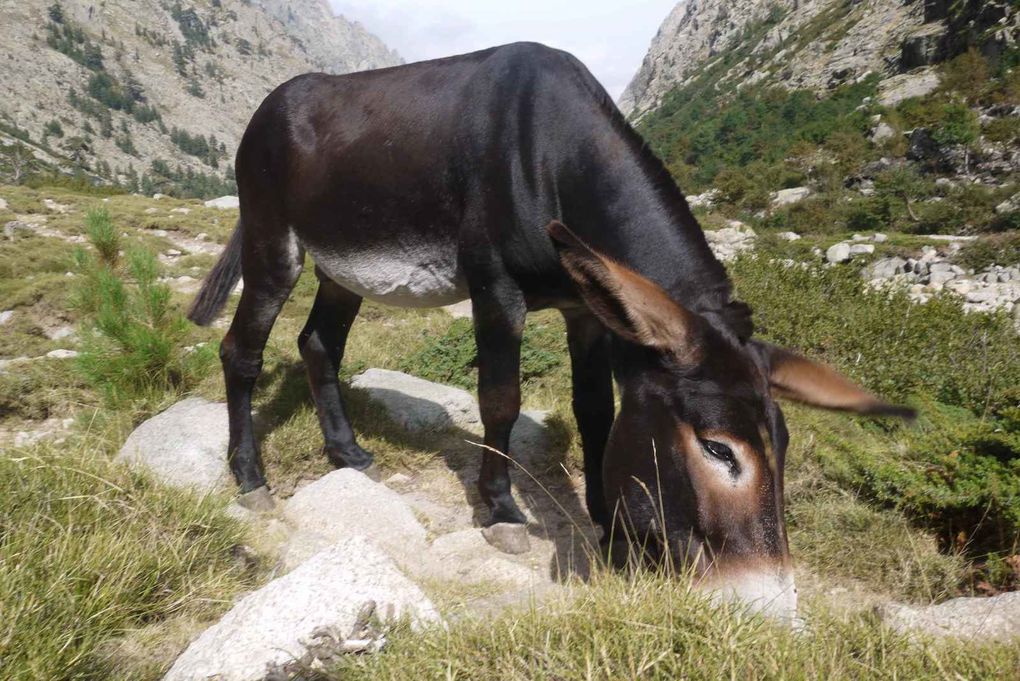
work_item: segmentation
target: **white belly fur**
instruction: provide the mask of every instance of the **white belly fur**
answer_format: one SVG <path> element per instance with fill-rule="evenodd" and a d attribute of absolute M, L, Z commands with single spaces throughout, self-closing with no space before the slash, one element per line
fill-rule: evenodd
<path fill-rule="evenodd" d="M 373 301 L 400 307 L 437 307 L 461 301 L 469 297 L 467 286 L 458 264 L 455 249 L 438 246 L 430 249 L 417 248 L 405 249 L 400 247 L 339 254 L 323 252 L 310 247 L 308 251 L 317 266 L 336 283 L 353 292 Z"/>

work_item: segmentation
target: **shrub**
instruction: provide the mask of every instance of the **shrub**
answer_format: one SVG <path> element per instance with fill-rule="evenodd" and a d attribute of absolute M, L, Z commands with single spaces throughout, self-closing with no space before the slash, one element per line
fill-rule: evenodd
<path fill-rule="evenodd" d="M 477 354 L 472 320 L 460 318 L 453 321 L 443 335 L 426 339 L 422 346 L 408 355 L 399 362 L 400 370 L 417 375 L 425 379 L 471 389 L 477 386 Z M 521 380 L 525 381 L 542 376 L 560 366 L 566 353 L 565 339 L 549 325 L 530 323 L 526 325 L 522 341 L 521 354 Z"/>
<path fill-rule="evenodd" d="M 778 268 L 761 258 L 740 258 L 729 266 L 741 297 L 754 308 L 757 332 L 767 338 L 830 361 L 873 390 L 892 399 L 905 399 L 921 393 L 945 404 L 962 406 L 978 414 L 1015 405 L 1020 395 L 1020 342 L 1006 313 L 987 315 L 966 314 L 958 300 L 948 295 L 935 297 L 925 305 L 911 304 L 904 291 L 875 291 L 867 288 L 859 274 L 851 268 Z"/>
<path fill-rule="evenodd" d="M 64 132 L 60 122 L 56 119 L 52 119 L 44 125 L 44 136 L 51 136 L 59 138 L 64 137 Z"/>
<path fill-rule="evenodd" d="M 906 428 L 890 422 L 829 418 L 810 431 L 817 444 L 811 451 L 821 462 L 826 477 L 882 505 L 899 509 L 916 521 L 937 531 L 945 547 L 953 547 L 962 530 L 968 550 L 979 551 L 1010 550 L 1020 538 L 1020 375 L 1020 343 L 1007 314 L 965 314 L 959 301 L 945 294 L 922 305 L 910 303 L 904 291 L 871 291 L 854 268 L 780 268 L 761 255 L 739 259 L 729 266 L 740 296 L 755 309 L 756 335 L 833 364 L 850 377 L 888 400 L 914 403 L 922 412 L 916 427 Z"/>
<path fill-rule="evenodd" d="M 187 352 L 180 346 L 189 328 L 181 313 L 171 305 L 169 287 L 159 282 L 157 259 L 150 253 L 139 249 L 129 250 L 126 263 L 121 263 L 119 239 L 105 209 L 89 211 L 86 228 L 89 240 L 95 250 L 95 255 L 79 248 L 75 256 L 78 270 L 83 280 L 75 298 L 75 305 L 85 317 L 82 350 L 78 358 L 78 364 L 87 381 L 95 387 L 109 404 L 116 405 L 164 393 L 169 390 L 182 390 L 194 383 L 212 358 L 210 351 Z"/>
<path fill-rule="evenodd" d="M 979 271 L 983 270 L 992 264 L 1005 265 L 1020 263 L 1020 233 L 1013 232 L 999 235 L 984 236 L 964 245 L 957 257 L 958 262 L 963 266 Z"/>

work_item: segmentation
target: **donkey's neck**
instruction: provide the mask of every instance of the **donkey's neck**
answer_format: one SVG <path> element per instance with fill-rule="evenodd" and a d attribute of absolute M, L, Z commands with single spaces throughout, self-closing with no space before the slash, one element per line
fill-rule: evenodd
<path fill-rule="evenodd" d="M 586 239 L 593 248 L 617 260 L 663 287 L 675 300 L 697 311 L 718 309 L 730 302 L 731 288 L 725 269 L 710 250 L 704 234 L 682 194 L 658 159 L 643 147 L 639 136 L 624 121 L 605 121 L 605 129 L 593 130 L 574 172 L 560 198 L 565 222 Z"/>

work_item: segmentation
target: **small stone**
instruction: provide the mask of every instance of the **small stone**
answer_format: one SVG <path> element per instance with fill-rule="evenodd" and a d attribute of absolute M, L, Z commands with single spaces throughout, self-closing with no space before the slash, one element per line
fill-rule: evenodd
<path fill-rule="evenodd" d="M 159 212 L 159 209 L 158 209 L 154 207 L 149 207 L 142 211 L 146 214 L 150 215 L 155 214 Z"/>
<path fill-rule="evenodd" d="M 246 510 L 257 513 L 270 512 L 275 509 L 275 503 L 271 494 L 267 486 L 263 485 L 246 493 L 240 494 L 237 499 L 237 504 Z"/>
<path fill-rule="evenodd" d="M 879 259 L 873 263 L 865 270 L 866 276 L 872 279 L 890 279 L 896 275 L 904 272 L 906 263 L 902 258 L 894 257 Z"/>
<path fill-rule="evenodd" d="M 78 352 L 73 350 L 65 349 L 56 349 L 46 353 L 45 357 L 53 359 L 66 359 L 73 358 L 78 356 Z"/>
<path fill-rule="evenodd" d="M 0 312 L 0 325 L 6 324 L 12 318 L 14 314 L 14 310 L 5 310 Z"/>
<path fill-rule="evenodd" d="M 884 122 L 880 122 L 870 131 L 870 138 L 872 142 L 876 144 L 891 138 L 895 137 L 895 129 L 886 123 Z"/>
<path fill-rule="evenodd" d="M 876 233 L 872 236 L 872 240 L 877 243 L 883 243 L 888 240 L 888 236 L 883 233 Z"/>
<path fill-rule="evenodd" d="M 8 203 L 5 199 L 1 198 L 0 199 L 0 210 L 7 210 L 9 207 Z"/>
<path fill-rule="evenodd" d="M 170 213 L 184 214 L 188 214 L 192 211 L 188 208 L 184 207 L 179 207 L 171 209 Z"/>
<path fill-rule="evenodd" d="M 845 263 L 851 259 L 851 248 L 850 244 L 843 242 L 835 244 L 827 249 L 825 255 L 828 262 L 834 264 Z"/>
<path fill-rule="evenodd" d="M 793 241 L 800 240 L 802 237 L 798 234 L 794 232 L 790 231 L 782 232 L 777 234 L 778 237 L 787 241 Z"/>
<path fill-rule="evenodd" d="M 493 546 L 504 553 L 513 554 L 523 554 L 530 550 L 526 524 L 510 523 L 497 523 L 482 529 L 482 536 Z"/>
<path fill-rule="evenodd" d="M 204 202 L 204 206 L 209 208 L 224 209 L 239 209 L 239 198 L 236 196 L 228 195 L 212 199 Z"/>
<path fill-rule="evenodd" d="M 859 255 L 870 254 L 874 253 L 875 247 L 873 244 L 854 244 L 849 247 L 851 255 Z"/>
<path fill-rule="evenodd" d="M 806 198 L 812 194 L 812 190 L 807 187 L 795 187 L 777 191 L 772 194 L 772 202 L 774 206 L 781 206 L 796 203 Z"/>

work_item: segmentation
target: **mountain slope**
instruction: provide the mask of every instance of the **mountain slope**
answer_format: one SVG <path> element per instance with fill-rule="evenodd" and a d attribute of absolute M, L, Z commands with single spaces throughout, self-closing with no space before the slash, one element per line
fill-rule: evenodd
<path fill-rule="evenodd" d="M 1016 43 L 1019 15 L 1010 0 L 962 0 L 952 3 L 941 0 L 910 2 L 895 0 L 685 0 L 677 4 L 661 26 L 639 70 L 619 101 L 623 111 L 635 118 L 658 106 L 673 87 L 686 84 L 705 67 L 730 58 L 723 81 L 732 79 L 744 84 L 762 81 L 779 83 L 788 87 L 825 91 L 846 83 L 859 81 L 874 73 L 890 76 L 941 61 L 980 41 L 993 57 Z"/>
<path fill-rule="evenodd" d="M 0 89 L 9 95 L 0 101 L 0 140 L 0 179 L 12 180 L 18 169 L 12 159 L 17 140 L 27 147 L 20 156 L 34 155 L 36 166 L 56 166 L 64 172 L 82 170 L 103 178 L 137 185 L 140 172 L 147 175 L 150 185 L 200 194 L 219 189 L 216 178 L 229 180 L 229 162 L 248 118 L 268 91 L 292 76 L 309 71 L 344 72 L 399 64 L 401 58 L 358 24 L 333 16 L 325 0 L 193 0 L 110 0 L 99 4 L 78 0 L 29 0 L 0 5 L 5 40 L 0 43 Z M 193 179 L 208 175 L 208 182 Z"/>

